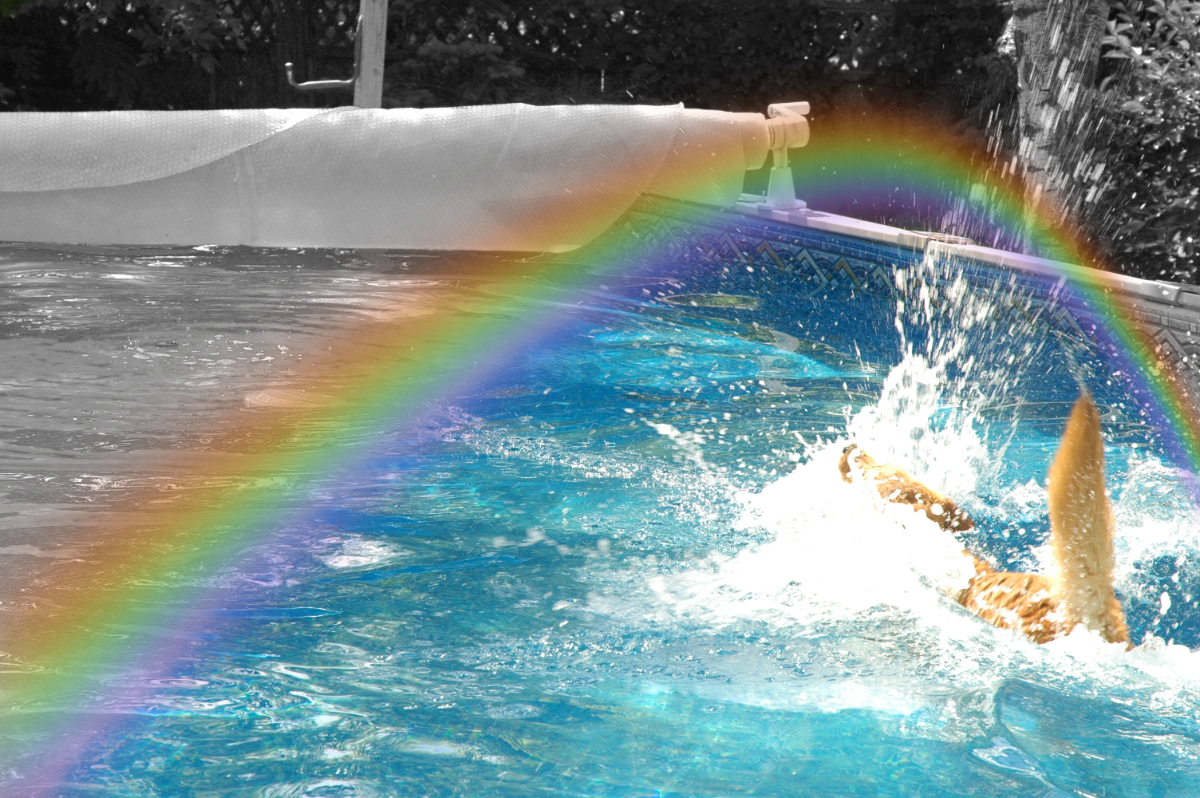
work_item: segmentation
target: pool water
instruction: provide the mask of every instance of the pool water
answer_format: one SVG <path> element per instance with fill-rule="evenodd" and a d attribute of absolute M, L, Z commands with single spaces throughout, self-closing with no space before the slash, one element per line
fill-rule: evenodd
<path fill-rule="evenodd" d="M 351 470 L 298 475 L 288 494 L 304 501 L 207 586 L 217 602 L 166 628 L 114 617 L 112 630 L 183 645 L 168 674 L 100 671 L 78 709 L 112 721 L 53 794 L 124 796 L 393 796 L 1200 795 L 1200 628 L 1200 531 L 1193 492 L 1111 367 L 1076 342 L 998 321 L 1000 295 L 970 290 L 952 263 L 927 262 L 898 278 L 899 309 L 890 296 L 819 293 L 719 267 L 597 271 L 585 290 L 574 276 L 539 304 L 539 333 L 424 408 L 417 422 L 361 431 L 362 451 Z M 0 578 L 6 589 L 51 578 L 57 561 L 86 555 L 88 523 L 146 486 L 175 490 L 187 477 L 153 470 L 154 455 L 206 446 L 222 423 L 270 412 L 247 397 L 303 374 L 303 360 L 402 306 L 431 298 L 487 314 L 487 298 L 514 288 L 448 254 L 73 249 L 0 249 L 0 452 Z M 1041 647 L 973 618 L 941 593 L 961 571 L 960 544 L 917 515 L 840 481 L 835 461 L 849 439 L 957 496 L 979 524 L 967 543 L 1005 569 L 1045 568 L 1045 472 L 1081 380 L 1102 407 L 1117 528 L 1118 588 L 1138 647 L 1129 652 L 1083 632 Z M 0 746 L 0 772 L 20 767 Z"/>

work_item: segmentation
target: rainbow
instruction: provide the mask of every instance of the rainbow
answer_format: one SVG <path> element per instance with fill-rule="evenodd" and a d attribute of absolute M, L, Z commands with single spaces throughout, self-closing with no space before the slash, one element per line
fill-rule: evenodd
<path fill-rule="evenodd" d="M 244 413 L 222 420 L 207 452 L 189 452 L 157 464 L 164 473 L 185 475 L 195 490 L 142 490 L 80 531 L 82 558 L 56 566 L 48 583 L 0 586 L 0 745 L 18 751 L 20 759 L 0 764 L 11 771 L 11 787 L 29 795 L 51 794 L 99 735 L 111 733 L 112 715 L 78 712 L 97 673 L 118 672 L 136 662 L 140 673 L 169 672 L 180 651 L 138 634 L 113 636 L 109 619 L 134 616 L 147 628 L 180 626 L 183 610 L 205 605 L 207 594 L 203 586 L 181 596 L 179 582 L 201 583 L 271 535 L 297 509 L 279 485 L 312 476 L 349 472 L 366 452 L 361 429 L 393 430 L 418 420 L 423 407 L 471 387 L 503 356 L 535 341 L 551 321 L 547 308 L 630 268 L 652 253 L 631 248 L 629 241 L 610 240 L 593 246 L 586 269 L 559 257 L 461 256 L 463 274 L 490 283 L 488 312 L 457 314 L 464 294 L 446 289 L 429 293 L 423 306 L 367 323 L 329 343 L 334 349 L 313 357 L 294 385 L 325 400 L 284 410 Z M 917 194 L 944 195 L 948 188 L 984 184 L 987 210 L 1009 231 L 1027 230 L 1030 219 L 1020 179 L 992 161 L 983 149 L 916 119 L 890 117 L 856 121 L 837 132 L 814 127 L 813 144 L 793 157 L 800 196 L 836 192 L 839 185 L 891 188 L 897 177 Z M 1087 269 L 1062 263 L 1052 267 L 1104 323 L 1122 369 L 1137 376 L 1152 423 L 1173 432 L 1174 455 L 1193 472 L 1200 472 L 1200 416 L 1171 365 L 1159 359 L 1154 340 L 1140 328 L 1099 255 L 1076 230 L 1043 216 L 1033 218 L 1032 232 L 1040 244 Z M 567 232 L 587 220 L 567 217 L 544 221 Z M 246 440 L 254 444 L 235 464 L 210 452 L 247 451 Z M 899 164 L 891 156 L 898 147 L 911 154 Z"/>

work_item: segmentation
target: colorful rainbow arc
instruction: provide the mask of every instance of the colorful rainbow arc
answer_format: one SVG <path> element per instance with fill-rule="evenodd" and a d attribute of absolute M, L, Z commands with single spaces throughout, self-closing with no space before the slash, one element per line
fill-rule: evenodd
<path fill-rule="evenodd" d="M 149 659 L 148 669 L 170 667 L 172 650 L 151 657 L 149 638 L 111 635 L 108 624 L 135 609 L 146 628 L 174 625 L 181 607 L 196 597 L 180 594 L 180 581 L 199 582 L 276 528 L 288 509 L 279 500 L 276 477 L 309 478 L 352 467 L 365 429 L 393 429 L 416 416 L 423 405 L 469 385 L 497 357 L 534 338 L 550 304 L 624 270 L 646 253 L 629 250 L 629 242 L 615 240 L 592 247 L 587 269 L 556 258 L 470 258 L 460 261 L 471 277 L 491 283 L 487 307 L 476 313 L 462 313 L 463 291 L 431 292 L 420 314 L 373 322 L 340 339 L 335 352 L 311 364 L 296 385 L 331 397 L 321 405 L 275 413 L 245 413 L 229 420 L 209 448 L 213 451 L 244 451 L 247 439 L 255 445 L 232 472 L 227 462 L 196 451 L 160 465 L 165 472 L 191 475 L 197 483 L 221 486 L 170 495 L 145 490 L 127 503 L 144 520 L 131 527 L 115 512 L 111 521 L 87 529 L 86 559 L 58 566 L 52 586 L 1 586 L 0 640 L 6 656 L 0 659 L 0 736 L 33 743 L 22 773 L 41 772 L 37 782 L 23 780 L 24 794 L 50 793 L 104 726 L 72 713 L 98 672 Z M 1011 230 L 1027 225 L 1023 188 L 1015 177 L 989 178 L 987 156 L 943 131 L 907 118 L 857 120 L 853 128 L 829 136 L 816 129 L 811 147 L 795 157 L 798 190 L 830 188 L 828 181 L 871 183 L 890 170 L 915 191 L 941 195 L 950 187 L 986 183 L 992 212 Z M 1102 271 L 1063 265 L 1060 274 L 1101 319 L 1143 381 L 1163 421 L 1173 431 L 1183 461 L 1200 473 L 1200 421 L 1171 365 L 1159 361 L 1155 340 L 1140 328 L 1110 275 Z M 1096 265 L 1101 260 L 1074 230 L 1035 219 L 1034 234 L 1077 263 Z M 880 163 L 899 143 L 908 142 L 909 161 Z M 582 220 L 565 216 L 545 222 L 568 232 Z"/>

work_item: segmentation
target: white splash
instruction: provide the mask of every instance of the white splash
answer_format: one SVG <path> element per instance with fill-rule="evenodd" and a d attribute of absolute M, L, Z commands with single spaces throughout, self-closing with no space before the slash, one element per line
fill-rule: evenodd
<path fill-rule="evenodd" d="M 844 484 L 836 467 L 845 439 L 811 447 L 808 460 L 755 495 L 742 495 L 744 526 L 757 526 L 771 539 L 729 557 L 714 555 L 687 572 L 649 577 L 646 584 L 659 610 L 640 613 L 653 623 L 704 629 L 715 636 L 768 626 L 765 636 L 794 641 L 797 661 L 825 660 L 838 678 L 768 679 L 772 685 L 751 684 L 766 665 L 740 659 L 743 687 L 701 686 L 700 692 L 719 690 L 722 699 L 777 708 L 804 707 L 833 711 L 855 708 L 912 719 L 935 713 L 938 723 L 906 732 L 947 739 L 974 736 L 977 716 L 966 712 L 960 721 L 947 716 L 946 691 L 993 690 L 1007 679 L 1018 678 L 1086 694 L 1101 690 L 1138 691 L 1162 713 L 1193 713 L 1200 704 L 1200 654 L 1152 636 L 1131 652 L 1082 629 L 1042 647 L 1015 633 L 990 626 L 962 609 L 948 594 L 964 586 L 973 569 L 960 541 L 911 508 L 886 503 L 869 486 Z M 1195 551 L 1193 541 L 1168 543 L 1157 524 L 1140 515 L 1125 521 L 1118 534 L 1130 542 L 1118 557 L 1129 575 L 1133 560 L 1159 545 Z M 1044 507 L 1044 492 L 1037 484 L 1015 485 L 1012 500 L 1027 512 Z M 948 437 L 944 444 L 960 452 L 979 443 L 965 427 L 957 438 Z M 970 481 L 973 474 L 946 469 L 945 482 Z M 885 452 L 885 441 L 861 436 L 862 446 Z M 1125 488 L 1125 502 L 1141 494 L 1133 484 Z M 871 428 L 859 418 L 852 420 L 852 429 Z M 1131 510 L 1118 503 L 1118 517 L 1125 518 Z M 1191 540 L 1200 542 L 1200 529 L 1191 528 Z"/>
<path fill-rule="evenodd" d="M 687 572 L 649 577 L 647 585 L 662 611 L 653 623 L 673 622 L 719 634 L 767 625 L 775 636 L 796 641 L 796 663 L 827 661 L 836 678 L 797 678 L 786 687 L 746 687 L 725 698 L 772 706 L 802 705 L 832 711 L 853 707 L 913 717 L 932 711 L 940 720 L 913 733 L 942 737 L 980 733 L 958 725 L 947 708 L 930 696 L 974 690 L 989 694 L 1006 679 L 1026 679 L 1068 691 L 1136 691 L 1162 713 L 1194 714 L 1200 706 L 1200 654 L 1151 636 L 1131 652 L 1082 629 L 1042 647 L 1008 630 L 996 629 L 966 612 L 950 597 L 974 572 L 961 542 L 909 508 L 884 502 L 869 486 L 844 484 L 836 466 L 844 445 L 853 441 L 882 462 L 892 462 L 960 500 L 975 500 L 978 483 L 996 478 L 1009 441 L 988 439 L 982 409 L 999 399 L 1020 374 L 1020 361 L 1004 376 L 996 376 L 995 364 L 1033 359 L 1045 340 L 1016 343 L 992 329 L 990 301 L 965 291 L 962 280 L 939 272 L 945 264 L 928 260 L 901 290 L 903 298 L 897 320 L 905 355 L 885 380 L 879 399 L 848 420 L 846 437 L 809 446 L 802 464 L 755 495 L 742 495 L 742 529 L 760 527 L 767 541 L 728 557 L 715 555 Z M 1128 596 L 1159 589 L 1139 567 L 1153 558 L 1176 556 L 1177 578 L 1200 568 L 1200 530 L 1195 497 L 1186 494 L 1179 476 L 1150 456 L 1130 464 L 1127 481 L 1116 493 L 1118 589 Z M 999 497 L 998 515 L 1021 519 L 1045 518 L 1046 492 L 1036 480 L 1021 484 L 987 485 L 988 495 Z M 905 332 L 920 325 L 930 333 L 916 346 Z M 1045 566 L 1046 551 L 1034 551 L 1029 560 Z M 1156 592 L 1149 598 L 1166 609 L 1169 605 Z M 968 348 L 969 337 L 984 343 Z M 1023 301 L 1014 293 L 1003 301 Z"/>
<path fill-rule="evenodd" d="M 879 462 L 893 463 L 919 476 L 927 484 L 952 496 L 965 497 L 975 493 L 977 475 L 992 457 L 975 428 L 976 416 L 969 406 L 955 406 L 948 403 L 945 396 L 946 380 L 944 363 L 930 363 L 923 354 L 910 353 L 887 375 L 878 403 L 863 408 L 848 424 L 847 434 L 851 441 L 859 444 Z"/>

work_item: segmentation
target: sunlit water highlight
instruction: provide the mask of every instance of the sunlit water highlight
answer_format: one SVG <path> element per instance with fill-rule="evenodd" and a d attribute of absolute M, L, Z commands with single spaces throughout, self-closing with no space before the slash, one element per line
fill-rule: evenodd
<path fill-rule="evenodd" d="M 1200 775 L 1200 629 L 1200 526 L 1186 480 L 1165 462 L 1120 381 L 1080 345 L 1000 320 L 999 305 L 1023 302 L 1020 289 L 973 292 L 951 264 L 930 260 L 899 280 L 900 306 L 848 296 L 800 296 L 727 274 L 639 275 L 546 306 L 554 331 L 470 391 L 429 409 L 419 428 L 361 432 L 379 441 L 350 477 L 312 476 L 287 487 L 311 509 L 209 584 L 227 599 L 218 612 L 161 629 L 114 617 L 111 632 L 187 641 L 173 674 L 97 673 L 92 694 L 59 699 L 123 721 L 59 790 L 64 795 L 414 796 L 419 795 L 931 795 L 1194 794 Z M 475 310 L 494 287 L 434 258 L 362 262 L 350 254 L 2 252 L 6 315 L 0 579 L 34 579 L 56 559 L 87 555 L 68 529 L 137 488 L 187 489 L 182 476 L 141 471 L 147 452 L 202 445 L 222 414 L 273 412 L 245 404 L 248 392 L 287 383 L 288 371 L 358 323 L 420 308 L 424 293 L 454 286 Z M 1103 407 L 1117 529 L 1118 584 L 1138 647 L 1130 653 L 1083 633 L 1040 647 L 976 620 L 943 595 L 966 577 L 961 544 L 918 515 L 840 481 L 835 461 L 850 439 L 955 495 L 979 522 L 967 544 L 1005 569 L 1045 567 L 1045 471 L 1080 380 Z"/>

